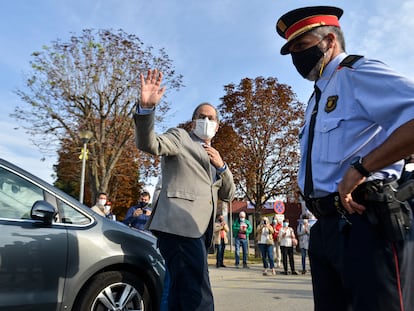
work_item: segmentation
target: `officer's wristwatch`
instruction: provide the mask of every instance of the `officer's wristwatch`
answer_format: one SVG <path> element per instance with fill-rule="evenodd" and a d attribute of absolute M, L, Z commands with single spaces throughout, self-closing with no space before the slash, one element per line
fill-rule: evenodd
<path fill-rule="evenodd" d="M 362 157 L 358 156 L 354 158 L 351 161 L 350 165 L 355 169 L 362 175 L 365 177 L 368 177 L 372 175 L 373 174 L 366 169 L 364 167 L 362 164 Z"/>

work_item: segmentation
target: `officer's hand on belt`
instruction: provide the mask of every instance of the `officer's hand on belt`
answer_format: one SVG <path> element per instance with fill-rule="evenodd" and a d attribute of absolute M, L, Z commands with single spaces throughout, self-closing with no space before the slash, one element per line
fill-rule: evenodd
<path fill-rule="evenodd" d="M 358 185 L 362 184 L 365 181 L 366 177 L 362 176 L 358 171 L 351 167 L 345 174 L 338 186 L 338 190 L 343 207 L 351 214 L 355 212 L 361 214 L 365 211 L 365 207 L 363 205 L 359 204 L 353 200 L 352 196 L 352 192 L 356 189 Z"/>

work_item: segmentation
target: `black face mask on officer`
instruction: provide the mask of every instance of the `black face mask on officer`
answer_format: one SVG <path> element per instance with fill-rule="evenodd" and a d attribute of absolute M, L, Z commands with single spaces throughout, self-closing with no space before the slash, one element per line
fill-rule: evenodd
<path fill-rule="evenodd" d="M 316 66 L 319 61 L 324 55 L 324 54 L 319 47 L 320 42 L 315 45 L 309 48 L 299 52 L 291 52 L 292 61 L 295 66 L 297 70 L 302 76 L 303 78 L 307 78 L 312 69 Z"/>

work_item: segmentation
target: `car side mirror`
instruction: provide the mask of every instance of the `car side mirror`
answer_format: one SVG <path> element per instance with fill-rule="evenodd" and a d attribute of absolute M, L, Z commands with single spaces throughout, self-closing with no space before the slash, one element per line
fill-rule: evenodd
<path fill-rule="evenodd" d="M 53 221 L 57 213 L 56 209 L 49 203 L 43 200 L 39 200 L 34 203 L 31 210 L 31 218 L 35 220 L 39 220 L 43 221 L 43 223 L 50 225 Z"/>

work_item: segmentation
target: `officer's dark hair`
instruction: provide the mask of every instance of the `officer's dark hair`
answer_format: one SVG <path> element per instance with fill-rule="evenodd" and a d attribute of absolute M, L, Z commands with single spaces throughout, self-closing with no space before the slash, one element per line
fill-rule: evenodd
<path fill-rule="evenodd" d="M 207 102 L 204 102 L 200 104 L 194 109 L 192 116 L 192 120 L 198 119 L 197 118 L 198 111 L 201 107 L 206 105 L 211 107 L 215 110 L 217 122 L 219 122 L 219 114 L 217 109 L 211 104 Z"/>
<path fill-rule="evenodd" d="M 335 34 L 340 45 L 341 51 L 344 52 L 346 51 L 345 46 L 345 40 L 344 35 L 341 29 L 341 28 L 334 26 L 323 26 L 315 28 L 309 32 L 311 34 L 322 39 L 329 33 L 333 33 Z"/>

